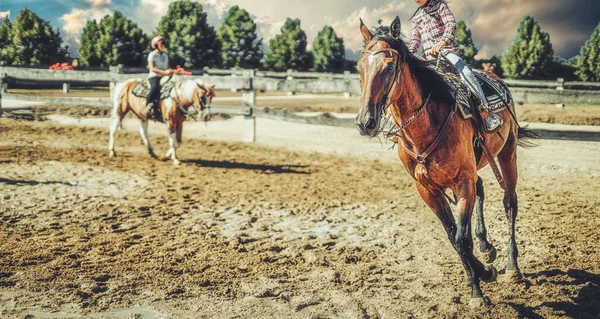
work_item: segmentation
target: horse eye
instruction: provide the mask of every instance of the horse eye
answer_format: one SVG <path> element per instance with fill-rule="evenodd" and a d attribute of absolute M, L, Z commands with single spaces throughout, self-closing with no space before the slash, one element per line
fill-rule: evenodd
<path fill-rule="evenodd" d="M 393 71 L 394 67 L 394 65 L 393 64 L 389 64 L 387 67 L 387 71 Z"/>

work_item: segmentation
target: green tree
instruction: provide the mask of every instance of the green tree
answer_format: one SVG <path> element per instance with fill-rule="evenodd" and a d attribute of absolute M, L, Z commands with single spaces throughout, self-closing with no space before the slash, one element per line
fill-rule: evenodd
<path fill-rule="evenodd" d="M 221 44 L 221 55 L 224 67 L 229 68 L 256 68 L 260 66 L 260 61 L 264 55 L 260 47 L 262 44 L 262 40 L 257 41 L 256 24 L 246 10 L 239 8 L 237 5 L 230 8 L 226 17 L 221 27 L 217 32 L 217 38 Z"/>
<path fill-rule="evenodd" d="M 43 19 L 29 9 L 23 9 L 19 13 L 10 27 L 9 38 L 10 43 L 7 48 L 8 59 L 14 64 L 18 65 L 49 64 L 64 61 L 69 57 L 68 48 L 62 46 L 63 41 L 59 31 L 52 28 L 50 22 Z"/>
<path fill-rule="evenodd" d="M 517 36 L 505 54 L 501 58 L 504 75 L 510 78 L 524 78 L 531 79 L 544 78 L 548 76 L 549 69 L 553 64 L 554 51 L 548 33 L 541 30 L 539 23 L 531 16 L 526 16 L 520 25 L 517 32 Z"/>
<path fill-rule="evenodd" d="M 320 72 L 343 72 L 345 64 L 345 48 L 343 39 L 338 37 L 334 29 L 330 26 L 325 25 L 312 43 L 312 53 L 314 61 L 313 64 L 313 70 Z"/>
<path fill-rule="evenodd" d="M 125 17 L 122 13 L 116 11 L 111 15 L 107 15 L 101 19 L 97 26 L 93 23 L 86 25 L 87 30 L 85 35 L 86 41 L 91 41 L 91 43 L 84 43 L 82 52 L 87 55 L 88 46 L 95 47 L 95 53 L 85 57 L 91 59 L 87 61 L 90 65 L 100 62 L 101 64 L 115 66 L 120 64 L 128 66 L 142 66 L 146 65 L 146 61 L 145 56 L 149 49 L 148 38 L 135 22 Z"/>
<path fill-rule="evenodd" d="M 269 50 L 266 54 L 265 63 L 265 67 L 272 70 L 281 71 L 288 69 L 292 69 L 300 71 L 310 70 L 312 57 L 306 50 L 307 42 L 306 34 L 301 28 L 299 19 L 295 19 L 287 18 L 282 28 L 280 29 L 281 33 L 269 41 Z"/>
<path fill-rule="evenodd" d="M 162 18 L 154 35 L 163 35 L 167 41 L 170 64 L 173 66 L 179 65 L 188 68 L 216 67 L 220 65 L 221 56 L 220 51 L 220 43 L 217 41 L 215 29 L 207 23 L 207 14 L 203 11 L 203 7 L 200 3 L 187 0 L 180 0 L 170 4 L 167 14 Z"/>
<path fill-rule="evenodd" d="M 575 63 L 576 74 L 582 81 L 600 81 L 600 23 L 594 31 L 589 39 L 581 49 L 580 54 Z"/>
<path fill-rule="evenodd" d="M 10 33 L 12 28 L 12 24 L 8 18 L 5 18 L 0 26 L 0 61 L 4 61 L 9 64 L 11 63 L 8 54 L 8 48 L 11 44 L 10 37 Z"/>
<path fill-rule="evenodd" d="M 459 54 L 468 65 L 473 66 L 475 62 L 475 56 L 479 53 L 472 39 L 471 30 L 467 28 L 465 21 L 458 21 L 456 29 L 455 41 L 459 46 L 460 50 Z"/>
<path fill-rule="evenodd" d="M 97 44 L 98 39 L 100 35 L 98 23 L 94 20 L 87 22 L 85 27 L 84 27 L 80 41 L 80 46 L 79 50 L 80 60 L 81 65 L 86 66 L 98 66 L 102 64 L 102 54 L 98 50 L 99 46 Z"/>

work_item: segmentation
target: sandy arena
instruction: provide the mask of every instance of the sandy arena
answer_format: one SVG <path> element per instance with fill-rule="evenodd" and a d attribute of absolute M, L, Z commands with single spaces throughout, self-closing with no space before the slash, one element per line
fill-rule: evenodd
<path fill-rule="evenodd" d="M 3 118 L 0 122 L 0 276 L 0 318 L 520 318 L 600 318 L 600 188 L 600 142 L 561 140 L 539 140 L 537 149 L 519 149 L 519 214 L 517 222 L 517 242 L 524 279 L 521 283 L 498 282 L 481 285 L 492 307 L 472 310 L 468 304 L 470 290 L 461 264 L 439 221 L 417 195 L 413 182 L 389 146 L 358 137 L 357 130 L 259 120 L 258 144 L 241 143 L 240 118 L 184 126 L 184 142 L 177 154 L 183 163 L 180 167 L 148 157 L 138 135 L 136 122 L 130 119 L 117 134 L 117 159 L 108 158 L 108 119 L 98 119 L 62 124 L 51 121 L 41 122 L 19 121 Z M 485 214 L 490 241 L 499 249 L 495 268 L 504 269 L 507 228 L 500 189 L 488 167 L 481 172 L 486 188 Z M 153 123 L 151 140 L 158 155 L 168 150 L 164 129 Z"/>

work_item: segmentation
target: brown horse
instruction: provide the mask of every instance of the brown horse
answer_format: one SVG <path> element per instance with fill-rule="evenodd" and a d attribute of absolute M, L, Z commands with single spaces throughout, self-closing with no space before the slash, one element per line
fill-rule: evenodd
<path fill-rule="evenodd" d="M 172 159 L 175 165 L 181 164 L 176 155 L 176 150 L 181 143 L 182 127 L 187 115 L 192 114 L 206 110 L 210 111 L 210 104 L 215 94 L 214 89 L 198 81 L 190 80 L 185 80 L 176 82 L 174 87 L 170 93 L 170 97 L 161 101 L 160 105 L 163 116 L 163 120 L 168 124 L 168 136 L 170 148 L 162 159 Z M 113 121 L 110 128 L 110 134 L 109 149 L 111 157 L 117 156 L 114 149 L 115 140 L 114 135 L 122 120 L 128 112 L 134 113 L 140 120 L 140 126 L 139 133 L 151 156 L 156 157 L 147 135 L 148 122 L 146 118 L 141 114 L 146 104 L 145 98 L 136 96 L 131 92 L 133 88 L 140 80 L 136 79 L 132 79 L 120 84 L 115 85 L 112 115 Z M 189 110 L 193 107 L 196 110 Z"/>
<path fill-rule="evenodd" d="M 375 35 L 361 22 L 361 30 L 365 43 L 365 48 L 357 65 L 360 75 L 362 96 L 356 122 L 361 134 L 371 137 L 377 136 L 382 130 L 383 116 L 388 109 L 397 126 L 398 154 L 407 171 L 416 181 L 417 191 L 441 221 L 454 248 L 457 252 L 466 271 L 471 287 L 471 305 L 475 306 L 488 304 L 481 291 L 480 281 L 490 282 L 496 279 L 498 271 L 491 265 L 485 265 L 474 256 L 471 222 L 474 207 L 476 212 L 476 224 L 475 233 L 479 240 L 479 249 L 487 263 L 493 262 L 496 257 L 496 249 L 487 241 L 483 215 L 483 182 L 477 172 L 490 163 L 485 156 L 478 159 L 474 138 L 479 137 L 485 141 L 490 158 L 497 158 L 503 179 L 505 213 L 509 224 L 506 275 L 508 280 L 519 280 L 521 275 L 517 260 L 518 252 L 515 240 L 515 222 L 517 215 L 517 195 L 515 190 L 517 182 L 517 145 L 523 145 L 525 141 L 518 141 L 519 133 L 528 134 L 524 137 L 534 136 L 520 128 L 510 113 L 515 111 L 512 96 L 502 112 L 496 113 L 504 119 L 504 125 L 498 132 L 491 134 L 480 131 L 475 121 L 462 119 L 453 111 L 457 103 L 452 93 L 454 89 L 434 70 L 436 62 L 426 62 L 412 55 L 400 37 L 400 22 L 398 16 L 389 27 L 379 27 Z M 445 192 L 448 188 L 453 191 L 460 217 L 456 223 Z"/>

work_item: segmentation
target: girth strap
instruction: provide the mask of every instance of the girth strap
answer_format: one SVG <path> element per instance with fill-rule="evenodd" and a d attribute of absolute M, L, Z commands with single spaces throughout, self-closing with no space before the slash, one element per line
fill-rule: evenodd
<path fill-rule="evenodd" d="M 506 185 L 502 175 L 498 167 L 494 157 L 493 155 L 488 148 L 483 138 L 481 137 L 477 137 L 477 139 L 479 143 L 483 150 L 483 152 L 488 160 L 490 166 L 500 186 L 503 190 L 506 190 Z"/>

